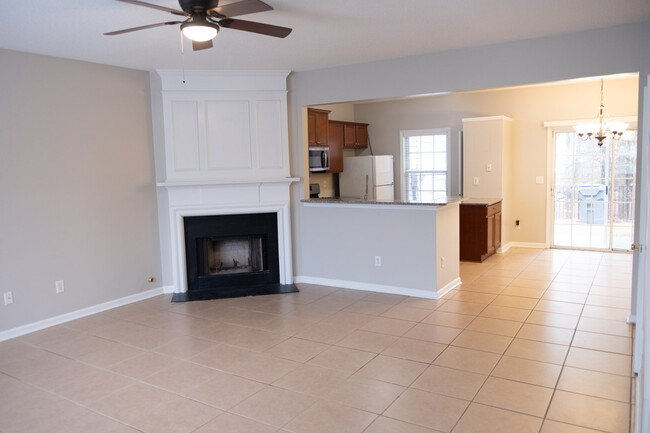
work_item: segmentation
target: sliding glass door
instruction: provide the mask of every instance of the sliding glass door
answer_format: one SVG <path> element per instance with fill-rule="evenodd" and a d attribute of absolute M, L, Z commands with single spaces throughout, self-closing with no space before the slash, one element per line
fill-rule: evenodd
<path fill-rule="evenodd" d="M 633 238 L 635 174 L 636 162 L 636 131 L 627 131 L 620 140 L 607 139 L 601 148 L 594 141 L 583 141 L 573 132 L 555 132 L 554 151 L 554 201 L 553 246 L 566 248 L 629 251 Z"/>

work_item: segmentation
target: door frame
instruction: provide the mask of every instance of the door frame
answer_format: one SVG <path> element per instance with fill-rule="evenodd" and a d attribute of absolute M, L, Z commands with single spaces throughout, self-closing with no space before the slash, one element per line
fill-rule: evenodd
<path fill-rule="evenodd" d="M 638 204 L 637 210 L 638 222 L 635 231 L 634 241 L 642 246 L 642 250 L 634 250 L 631 315 L 627 321 L 635 325 L 635 333 L 633 357 L 633 372 L 637 374 L 636 389 L 635 433 L 647 432 L 650 428 L 650 379 L 646 377 L 650 372 L 650 358 L 648 354 L 650 347 L 650 303 L 648 290 L 650 285 L 650 255 L 647 250 L 650 242 L 650 147 L 650 130 L 650 97 L 649 76 L 640 77 L 640 93 L 639 114 L 642 118 L 642 128 L 637 139 L 640 143 L 641 153 L 638 157 L 637 172 L 638 185 L 636 197 Z"/>
<path fill-rule="evenodd" d="M 546 235 L 545 244 L 546 248 L 550 248 L 552 244 L 553 235 L 554 213 L 554 209 L 555 199 L 554 195 L 555 179 L 555 136 L 556 132 L 569 132 L 573 131 L 573 125 L 584 123 L 590 123 L 594 119 L 582 119 L 578 120 L 548 121 L 543 123 L 547 130 L 547 184 L 546 207 Z M 639 178 L 638 161 L 639 155 L 640 141 L 638 127 L 638 118 L 635 116 L 625 116 L 623 117 L 611 117 L 610 121 L 624 122 L 630 124 L 629 129 L 637 129 L 637 183 Z M 639 196 L 635 196 L 635 206 L 636 208 Z M 596 251 L 610 251 L 608 250 L 588 249 Z M 637 224 L 636 217 L 634 223 Z M 570 248 L 578 250 L 579 248 Z"/>

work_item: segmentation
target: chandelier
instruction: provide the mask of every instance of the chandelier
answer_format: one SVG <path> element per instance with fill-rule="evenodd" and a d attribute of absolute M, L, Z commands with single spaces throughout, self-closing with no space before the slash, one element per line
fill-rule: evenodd
<path fill-rule="evenodd" d="M 574 126 L 574 128 L 580 138 L 585 141 L 595 138 L 597 140 L 598 146 L 602 146 L 605 139 L 611 135 L 613 140 L 620 138 L 630 124 L 619 122 L 609 122 L 609 117 L 605 112 L 603 98 L 603 79 L 601 79 L 601 101 L 599 111 L 598 113 L 594 115 L 594 121 L 588 124 L 582 124 Z"/>

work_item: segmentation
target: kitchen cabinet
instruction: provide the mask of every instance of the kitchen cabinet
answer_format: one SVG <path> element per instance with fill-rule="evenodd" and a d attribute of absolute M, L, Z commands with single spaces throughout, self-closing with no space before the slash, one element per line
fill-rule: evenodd
<path fill-rule="evenodd" d="M 343 171 L 343 152 L 344 130 L 344 123 L 339 121 L 328 121 L 328 142 L 330 162 L 330 169 L 327 173 L 339 173 Z"/>
<path fill-rule="evenodd" d="M 328 146 L 328 118 L 330 111 L 310 108 L 308 108 L 308 144 L 310 147 L 319 146 Z"/>
<path fill-rule="evenodd" d="M 473 199 L 463 202 L 460 206 L 459 220 L 460 232 L 460 260 L 481 262 L 496 252 L 501 245 L 501 231 L 502 215 L 501 208 L 502 204 L 501 200 L 490 200 Z"/>
<path fill-rule="evenodd" d="M 357 123 L 349 122 L 344 122 L 344 143 L 343 147 L 347 149 L 351 149 L 368 148 L 368 124 Z"/>

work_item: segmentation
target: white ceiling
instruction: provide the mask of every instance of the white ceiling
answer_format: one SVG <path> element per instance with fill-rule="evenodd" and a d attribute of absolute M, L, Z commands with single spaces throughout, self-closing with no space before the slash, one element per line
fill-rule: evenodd
<path fill-rule="evenodd" d="M 215 40 L 213 49 L 194 52 L 186 41 L 184 60 L 181 55 L 178 26 L 168 26 L 115 36 L 103 36 L 104 32 L 178 19 L 173 15 L 157 10 L 109 0 L 12 0 L 2 2 L 3 11 L 0 15 L 0 48 L 36 53 L 145 70 L 164 69 L 214 69 L 285 69 L 301 71 L 400 57 L 471 46 L 517 40 L 650 20 L 650 0 L 351 0 L 264 0 L 276 10 L 243 16 L 243 19 L 294 28 L 285 40 L 223 28 Z M 152 3 L 178 9 L 176 0 L 146 0 Z"/>

